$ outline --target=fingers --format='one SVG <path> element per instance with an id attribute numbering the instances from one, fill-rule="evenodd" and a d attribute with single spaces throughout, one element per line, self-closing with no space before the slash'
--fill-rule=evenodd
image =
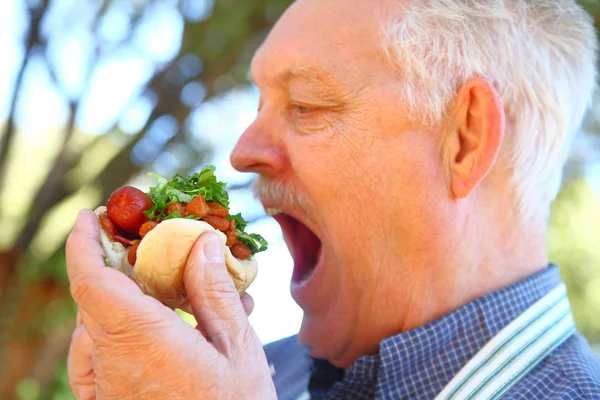
<path id="1" fill-rule="evenodd" d="M 131 324 L 133 316 L 148 315 L 149 311 L 158 307 L 164 308 L 159 302 L 143 294 L 137 285 L 126 276 L 115 269 L 105 267 L 103 259 L 104 254 L 100 241 L 100 231 L 95 214 L 89 210 L 84 210 L 79 213 L 74 227 L 67 241 L 66 249 L 67 267 L 71 290 L 73 297 L 82 311 L 83 309 L 106 333 L 116 333 Z M 94 339 L 96 331 L 90 331 L 88 325 L 88 332 Z"/>
<path id="2" fill-rule="evenodd" d="M 84 325 L 79 324 L 74 331 L 72 337 L 67 362 L 67 372 L 70 386 L 77 400 L 88 400 L 95 399 L 95 375 L 93 370 L 92 355 L 93 342 L 87 332 Z"/>
<path id="3" fill-rule="evenodd" d="M 76 327 L 82 324 L 83 322 L 82 317 L 80 312 L 78 310 L 76 317 Z"/>
<path id="4" fill-rule="evenodd" d="M 67 240 L 66 245 L 66 256 L 68 277 L 71 281 L 84 273 L 88 274 L 92 272 L 100 271 L 104 266 L 103 258 L 104 252 L 100 243 L 100 230 L 95 214 L 90 210 L 81 210 L 77 218 L 74 227 Z"/>
<path id="5" fill-rule="evenodd" d="M 196 319 L 209 340 L 214 344 L 221 353 L 227 355 L 235 348 L 241 346 L 250 329 L 246 313 L 232 279 L 229 275 L 224 261 L 222 240 L 215 233 L 205 233 L 198 240 L 190 252 L 184 273 L 184 283 L 189 301 Z"/>
<path id="6" fill-rule="evenodd" d="M 244 293 L 241 298 L 242 304 L 247 316 L 249 316 L 252 312 L 254 307 L 254 303 L 253 299 L 249 294 L 245 293 Z"/>

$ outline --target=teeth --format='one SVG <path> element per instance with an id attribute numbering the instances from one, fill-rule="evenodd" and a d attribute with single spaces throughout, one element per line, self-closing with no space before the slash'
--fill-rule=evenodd
<path id="1" fill-rule="evenodd" d="M 274 216 L 282 213 L 282 210 L 278 209 L 279 208 L 269 207 L 271 208 L 266 208 L 266 214 L 270 216 Z"/>
<path id="2" fill-rule="evenodd" d="M 311 274 L 312 272 L 312 270 L 308 271 L 306 271 L 303 275 L 301 279 L 301 282 L 305 281 Z"/>

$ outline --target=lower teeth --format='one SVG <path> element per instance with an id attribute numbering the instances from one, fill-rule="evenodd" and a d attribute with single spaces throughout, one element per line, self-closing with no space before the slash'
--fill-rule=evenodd
<path id="1" fill-rule="evenodd" d="M 311 274 L 312 273 L 312 269 L 311 269 L 307 271 L 303 274 L 301 281 L 305 281 Z"/>

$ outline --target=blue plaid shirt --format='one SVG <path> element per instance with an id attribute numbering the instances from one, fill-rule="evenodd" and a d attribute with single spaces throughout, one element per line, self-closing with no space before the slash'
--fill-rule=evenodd
<path id="1" fill-rule="evenodd" d="M 311 399 L 433 399 L 477 352 L 503 328 L 533 304 L 562 282 L 557 267 L 552 265 L 546 269 L 507 288 L 488 294 L 449 313 L 432 323 L 387 339 L 381 342 L 379 354 L 359 358 L 345 374 L 324 360 L 314 360 L 305 377 L 297 373 L 299 379 L 307 379 Z M 550 354 L 505 394 L 503 399 L 600 399 L 600 361 L 595 356 L 583 337 L 575 334 Z M 278 380 L 276 362 L 274 380 L 281 400 L 298 396 L 286 396 L 286 388 Z M 294 364 L 296 369 L 304 362 L 297 358 Z M 290 375 L 281 370 L 284 379 L 290 380 Z M 270 353 L 268 345 L 266 349 L 268 358 Z"/>

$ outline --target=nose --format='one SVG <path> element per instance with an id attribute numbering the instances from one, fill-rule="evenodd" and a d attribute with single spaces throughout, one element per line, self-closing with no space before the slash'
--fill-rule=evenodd
<path id="1" fill-rule="evenodd" d="M 246 129 L 238 141 L 230 157 L 231 164 L 237 170 L 243 172 L 252 172 L 267 176 L 275 176 L 281 174 L 285 169 L 288 162 L 286 152 L 280 136 L 274 126 L 268 126 L 264 119 L 259 116 L 252 125 Z"/>

